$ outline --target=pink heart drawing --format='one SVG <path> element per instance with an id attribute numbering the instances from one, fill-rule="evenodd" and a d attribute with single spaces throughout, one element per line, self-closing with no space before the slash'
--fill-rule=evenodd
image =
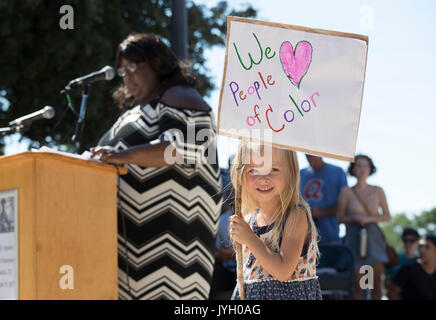
<path id="1" fill-rule="evenodd" d="M 298 42 L 296 46 L 294 52 L 292 45 L 289 41 L 286 41 L 281 44 L 280 51 L 280 60 L 284 71 L 287 76 L 292 83 L 299 88 L 301 80 L 306 74 L 308 69 L 311 62 L 312 54 L 312 48 L 311 44 L 307 41 L 302 41 Z"/>

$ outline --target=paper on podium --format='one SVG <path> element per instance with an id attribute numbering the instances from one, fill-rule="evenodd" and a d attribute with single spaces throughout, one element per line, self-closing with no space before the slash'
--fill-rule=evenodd
<path id="1" fill-rule="evenodd" d="M 71 154 L 73 153 L 59 151 L 45 146 L 44 146 L 39 149 L 31 149 L 32 152 L 40 152 L 51 153 L 60 155 L 73 158 L 89 161 L 96 162 L 104 164 L 109 164 L 105 162 L 100 160 L 101 155 L 95 156 L 97 157 L 92 158 L 92 153 L 88 151 L 84 151 L 81 155 L 75 154 Z M 117 172 L 121 175 L 123 175 L 127 174 L 128 170 L 128 164 L 123 164 L 125 165 L 113 165 L 117 168 Z"/>
<path id="2" fill-rule="evenodd" d="M 69 157 L 85 160 L 97 162 L 101 163 L 105 163 L 96 158 L 92 158 L 91 156 L 91 152 L 87 151 L 85 151 L 81 154 L 71 154 L 73 153 L 59 151 L 45 146 L 44 146 L 39 149 L 33 149 L 30 151 L 35 152 L 43 152 L 57 154 Z"/>

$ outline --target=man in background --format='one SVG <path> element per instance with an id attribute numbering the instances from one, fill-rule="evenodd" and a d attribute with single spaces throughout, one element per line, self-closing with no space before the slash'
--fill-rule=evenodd
<path id="1" fill-rule="evenodd" d="M 300 170 L 300 192 L 303 197 L 311 207 L 312 215 L 316 224 L 319 236 L 319 244 L 326 245 L 342 244 L 339 237 L 339 224 L 336 216 L 338 199 L 341 189 L 347 186 L 347 182 L 344 170 L 337 166 L 324 162 L 322 158 L 317 156 L 305 155 L 311 167 Z"/>
<path id="2" fill-rule="evenodd" d="M 401 239 L 404 247 L 404 251 L 398 253 L 399 261 L 398 266 L 388 271 L 392 278 L 396 275 L 400 268 L 406 265 L 411 264 L 416 262 L 419 257 L 418 254 L 418 247 L 420 238 L 419 234 L 416 229 L 410 228 L 404 228 Z"/>
<path id="3" fill-rule="evenodd" d="M 419 259 L 414 263 L 404 265 L 393 278 L 391 286 L 389 288 L 388 295 L 389 299 L 395 300 L 399 299 L 408 300 L 436 300 L 436 235 L 426 235 L 425 238 L 419 241 Z"/>
<path id="4" fill-rule="evenodd" d="M 386 286 L 390 292 L 390 287 L 392 284 L 392 280 L 397 274 L 400 269 L 405 266 L 411 264 L 416 263 L 419 257 L 418 252 L 418 248 L 420 236 L 416 229 L 410 228 L 405 228 L 402 233 L 401 239 L 402 239 L 404 251 L 398 253 L 399 262 L 398 266 L 391 269 L 386 270 Z M 401 294 L 398 294 L 399 298 L 401 298 Z"/>

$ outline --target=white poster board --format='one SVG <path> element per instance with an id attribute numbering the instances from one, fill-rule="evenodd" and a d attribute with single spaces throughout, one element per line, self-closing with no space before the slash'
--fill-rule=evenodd
<path id="1" fill-rule="evenodd" d="M 14 300 L 18 299 L 18 219 L 18 193 L 16 189 L 0 192 L 0 300 L 5 299 Z"/>
<path id="2" fill-rule="evenodd" d="M 307 28 L 234 17 L 228 17 L 228 23 L 226 56 L 220 98 L 217 134 L 245 140 L 264 141 L 278 147 L 349 161 L 354 161 L 360 117 L 367 56 L 368 40 L 366 36 Z"/>

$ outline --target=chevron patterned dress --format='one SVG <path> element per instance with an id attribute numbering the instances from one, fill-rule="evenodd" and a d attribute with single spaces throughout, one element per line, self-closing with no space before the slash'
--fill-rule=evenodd
<path id="1" fill-rule="evenodd" d="M 214 263 L 215 239 L 222 200 L 220 171 L 217 160 L 214 117 L 212 112 L 174 108 L 155 100 L 148 104 L 136 106 L 124 112 L 109 131 L 100 139 L 99 146 L 109 145 L 121 150 L 137 145 L 149 143 L 155 140 L 170 141 L 170 146 L 178 152 L 173 165 L 157 168 L 128 165 L 128 175 L 119 176 L 118 197 L 118 239 L 119 299 L 208 299 Z M 170 152 L 169 157 L 177 153 Z"/>

